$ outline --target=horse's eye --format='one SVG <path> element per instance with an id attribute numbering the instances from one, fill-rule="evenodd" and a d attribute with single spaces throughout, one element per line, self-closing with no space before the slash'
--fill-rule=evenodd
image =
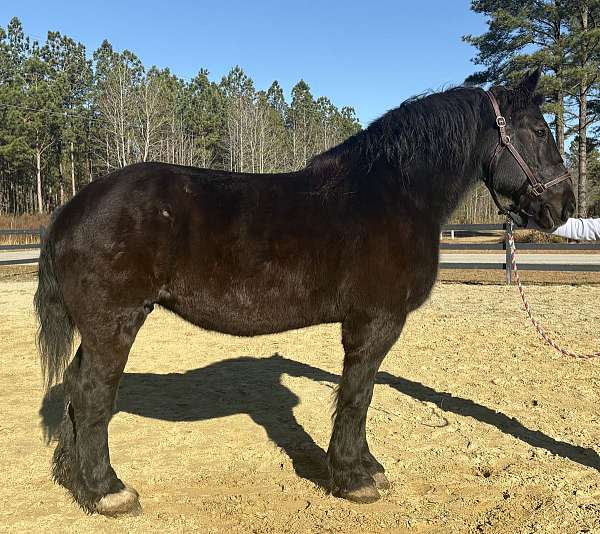
<path id="1" fill-rule="evenodd" d="M 546 130 L 544 129 L 536 129 L 535 132 L 536 135 L 541 138 L 546 136 Z"/>

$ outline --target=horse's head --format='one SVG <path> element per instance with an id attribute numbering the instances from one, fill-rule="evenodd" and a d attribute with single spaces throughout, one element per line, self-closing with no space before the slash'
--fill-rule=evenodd
<path id="1" fill-rule="evenodd" d="M 553 231 L 573 214 L 576 206 L 571 180 L 552 135 L 540 109 L 544 97 L 535 93 L 540 74 L 539 69 L 524 78 L 516 88 L 494 87 L 487 94 L 485 104 L 490 110 L 489 128 L 485 128 L 485 150 L 483 160 L 485 181 L 500 209 L 520 225 L 537 228 L 547 232 Z M 502 206 L 496 196 L 496 192 L 512 200 L 513 204 L 509 207 Z"/>

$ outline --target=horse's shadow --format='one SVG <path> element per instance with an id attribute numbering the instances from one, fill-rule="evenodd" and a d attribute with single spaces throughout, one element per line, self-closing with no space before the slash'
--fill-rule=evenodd
<path id="1" fill-rule="evenodd" d="M 270 358 L 241 357 L 222 361 L 182 373 L 157 374 L 149 373 L 124 373 L 120 384 L 117 402 L 117 410 L 156 419 L 171 421 L 200 421 L 240 414 L 246 414 L 265 429 L 269 438 L 289 456 L 298 475 L 326 488 L 328 477 L 324 451 L 316 444 L 294 417 L 293 410 L 301 401 L 292 391 L 283 385 L 281 379 L 284 374 L 325 382 L 332 387 L 340 380 L 337 375 L 274 354 Z M 43 400 L 40 412 L 44 434 L 48 443 L 56 438 L 63 409 L 63 397 L 62 384 L 52 388 Z M 331 395 L 326 395 L 325 400 L 320 407 L 326 418 L 331 410 Z"/>
<path id="2" fill-rule="evenodd" d="M 283 374 L 302 377 L 332 385 L 340 382 L 337 375 L 275 354 L 269 358 L 241 357 L 222 361 L 183 373 L 158 374 L 146 373 L 125 373 L 122 378 L 117 406 L 120 411 L 167 421 L 198 421 L 244 413 L 264 428 L 269 438 L 291 457 L 296 474 L 325 488 L 328 477 L 324 451 L 312 439 L 294 417 L 293 408 L 299 404 L 299 398 L 280 382 Z M 581 447 L 557 440 L 539 431 L 529 429 L 515 419 L 467 399 L 456 397 L 446 392 L 439 392 L 418 382 L 396 377 L 386 372 L 379 372 L 376 381 L 418 400 L 434 403 L 442 410 L 474 418 L 535 447 L 539 447 L 585 466 L 600 470 L 600 458 L 594 449 Z M 55 439 L 62 414 L 63 399 L 62 384 L 54 387 L 44 397 L 40 411 L 42 428 L 47 442 Z M 330 396 L 321 406 L 315 406 L 326 418 L 330 412 Z"/>

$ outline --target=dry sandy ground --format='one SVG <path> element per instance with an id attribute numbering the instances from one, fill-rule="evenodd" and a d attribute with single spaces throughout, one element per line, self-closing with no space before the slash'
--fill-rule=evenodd
<path id="1" fill-rule="evenodd" d="M 374 505 L 356 505 L 331 497 L 322 486 L 325 475 L 323 457 L 329 439 L 332 390 L 343 362 L 337 324 L 252 339 L 235 338 L 203 332 L 160 310 L 153 313 L 135 343 L 122 384 L 117 412 L 110 426 L 112 461 L 121 477 L 140 491 L 144 514 L 140 517 L 115 519 L 84 515 L 48 477 L 52 446 L 44 443 L 56 423 L 58 390 L 42 404 L 41 380 L 33 342 L 34 326 L 31 305 L 34 281 L 5 281 L 0 284 L 0 473 L 0 532 L 151 532 L 254 533 L 398 532 L 553 533 L 600 532 L 600 442 L 600 363 L 565 360 L 545 348 L 525 320 L 514 287 L 438 284 L 428 305 L 411 317 L 403 335 L 381 367 L 368 423 L 370 448 L 385 466 L 393 487 Z M 574 349 L 600 348 L 598 327 L 600 287 L 539 286 L 529 288 L 532 304 L 544 322 Z"/>

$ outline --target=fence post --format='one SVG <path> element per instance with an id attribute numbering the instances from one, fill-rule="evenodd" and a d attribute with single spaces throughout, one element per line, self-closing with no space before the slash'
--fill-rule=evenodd
<path id="1" fill-rule="evenodd" d="M 512 285 L 512 266 L 511 253 L 509 241 L 509 237 L 512 233 L 512 221 L 508 221 L 504 224 L 505 234 L 504 244 L 505 254 L 505 259 L 506 281 L 507 285 Z"/>

